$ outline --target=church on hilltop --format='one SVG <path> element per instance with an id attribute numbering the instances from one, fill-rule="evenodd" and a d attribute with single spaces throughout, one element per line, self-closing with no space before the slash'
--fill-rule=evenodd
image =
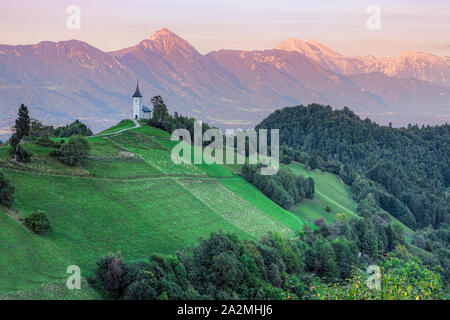
<path id="1" fill-rule="evenodd" d="M 137 86 L 135 92 L 132 97 L 133 99 L 133 115 L 132 119 L 138 120 L 145 119 L 150 119 L 151 111 L 150 109 L 145 106 L 143 106 L 143 97 L 140 92 L 139 87 L 139 82 L 137 82 Z"/>

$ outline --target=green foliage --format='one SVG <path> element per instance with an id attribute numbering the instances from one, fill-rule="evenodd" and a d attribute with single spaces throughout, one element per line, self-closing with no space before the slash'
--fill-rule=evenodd
<path id="1" fill-rule="evenodd" d="M 21 104 L 19 108 L 18 114 L 18 118 L 16 119 L 14 129 L 15 129 L 15 133 L 19 138 L 20 140 L 28 136 L 30 131 L 30 118 L 28 112 L 28 108 L 23 104 Z"/>
<path id="2" fill-rule="evenodd" d="M 367 279 L 365 279 L 359 269 L 353 269 L 350 277 L 346 282 L 326 285 L 319 282 L 311 288 L 310 294 L 313 299 L 332 300 L 425 300 L 440 299 L 444 298 L 442 290 L 442 283 L 439 275 L 437 272 L 422 264 L 420 260 L 414 259 L 404 262 L 396 258 L 388 257 L 384 261 L 380 268 L 380 277 L 375 274 L 371 276 L 378 278 L 380 285 L 379 290 L 375 287 L 371 288 L 367 285 Z"/>
<path id="3" fill-rule="evenodd" d="M 14 187 L 11 186 L 9 182 L 5 177 L 3 173 L 0 172 L 0 206 L 4 206 L 8 208 L 12 206 L 14 199 Z"/>
<path id="4" fill-rule="evenodd" d="M 311 168 L 322 168 L 340 175 L 345 183 L 352 185 L 358 180 L 358 185 L 354 189 L 358 202 L 371 192 L 379 206 L 410 227 L 424 227 L 430 224 L 436 227 L 449 220 L 448 207 L 442 194 L 448 185 L 448 169 L 450 165 L 450 125 L 419 128 L 415 126 L 399 129 L 380 126 L 368 120 L 361 120 L 347 108 L 343 110 L 334 110 L 330 107 L 313 104 L 306 107 L 300 106 L 287 108 L 274 112 L 258 125 L 255 129 L 280 129 L 280 144 L 292 148 L 292 152 L 304 152 L 310 155 L 307 162 Z"/>
<path id="5" fill-rule="evenodd" d="M 75 120 L 75 121 L 68 125 L 56 128 L 54 131 L 53 136 L 56 137 L 70 137 L 75 135 L 88 136 L 92 136 L 93 134 L 92 132 L 85 124 L 78 120 Z"/>
<path id="6" fill-rule="evenodd" d="M 45 234 L 50 231 L 52 231 L 52 227 L 50 222 L 45 212 L 41 211 L 38 211 L 27 216 L 24 221 L 26 227 L 35 233 L 40 234 Z"/>
<path id="7" fill-rule="evenodd" d="M 33 138 L 44 137 L 48 137 L 53 136 L 54 132 L 54 130 L 53 126 L 47 126 L 42 124 L 39 120 L 35 119 L 31 119 L 31 124 L 30 128 L 29 137 Z"/>
<path id="8" fill-rule="evenodd" d="M 255 129 L 279 129 L 283 153 L 291 155 L 296 152 L 307 154 L 305 162 L 312 168 L 319 168 L 339 175 L 345 183 L 351 185 L 353 197 L 358 204 L 357 212 L 361 216 L 372 221 L 367 232 L 359 233 L 358 244 L 365 255 L 375 251 L 386 252 L 394 250 L 399 241 L 390 224 L 397 220 L 407 227 L 418 231 L 430 228 L 436 231 L 423 233 L 419 243 L 434 257 L 429 259 L 442 265 L 450 265 L 449 237 L 435 236 L 448 229 L 450 223 L 449 198 L 445 196 L 448 192 L 450 172 L 450 125 L 426 126 L 409 125 L 405 128 L 394 128 L 390 126 L 381 126 L 367 119 L 362 120 L 347 108 L 340 110 L 334 110 L 329 106 L 313 104 L 306 107 L 298 106 L 275 111 L 259 124 Z M 450 287 L 450 277 L 446 271 L 440 272 L 446 285 Z M 394 219 L 387 218 L 384 212 L 388 212 Z M 315 198 L 323 196 L 319 192 Z"/>
<path id="9" fill-rule="evenodd" d="M 279 171 L 274 175 L 261 175 L 261 168 L 258 166 L 253 166 L 244 164 L 241 169 L 241 176 L 246 180 L 254 185 L 277 204 L 286 209 L 291 209 L 294 205 L 302 202 L 305 198 L 312 199 L 314 195 L 314 180 L 311 178 L 304 179 L 301 175 L 297 176 L 289 172 Z"/>
<path id="10" fill-rule="evenodd" d="M 98 260 L 96 264 L 97 266 L 95 276 L 93 279 L 93 287 L 103 291 L 102 293 L 105 295 L 109 295 L 113 298 L 119 298 L 123 294 L 124 284 L 124 280 L 125 276 L 128 271 L 126 266 L 119 257 L 110 254 L 105 257 Z"/>
<path id="11" fill-rule="evenodd" d="M 172 133 L 176 129 L 187 129 L 190 133 L 191 137 L 194 137 L 194 128 L 195 118 L 185 117 L 175 112 L 173 117 L 168 113 L 168 109 L 161 96 L 156 96 L 151 99 L 153 106 L 153 113 L 152 118 L 148 120 L 148 124 L 154 127 L 159 128 L 167 132 Z M 202 132 L 204 132 L 210 128 L 206 122 L 202 122 Z M 205 146 L 210 143 L 205 141 L 204 141 Z"/>
<path id="12" fill-rule="evenodd" d="M 112 294 L 125 299 L 151 300 L 156 299 L 283 299 L 303 297 L 305 285 L 296 274 L 303 269 L 303 260 L 297 243 L 290 242 L 279 234 L 269 233 L 258 242 L 238 239 L 235 234 L 212 233 L 209 238 L 196 245 L 177 252 L 177 257 L 153 254 L 148 261 L 126 263 L 119 269 L 126 271 L 123 276 L 114 277 L 114 280 L 121 279 L 119 282 L 113 281 L 114 289 Z M 101 289 L 111 291 L 110 279 L 103 274 L 114 273 L 110 265 L 110 258 L 100 259 L 96 272 L 96 276 L 92 281 Z"/>
<path id="13" fill-rule="evenodd" d="M 168 110 L 164 102 L 160 96 L 156 96 L 151 99 L 153 106 L 153 112 L 152 117 L 149 121 L 149 125 L 162 129 L 168 132 L 172 132 L 174 130 L 170 115 L 169 116 Z"/>
<path id="14" fill-rule="evenodd" d="M 81 136 L 72 136 L 68 142 L 63 144 L 60 148 L 55 154 L 61 162 L 65 164 L 70 166 L 74 166 L 80 163 L 83 158 L 84 158 L 88 151 L 88 143 L 86 139 Z"/>
<path id="15" fill-rule="evenodd" d="M 30 137 L 59 137 L 61 138 L 66 137 L 70 137 L 74 135 L 88 136 L 92 136 L 93 134 L 92 132 L 85 124 L 78 120 L 76 120 L 70 124 L 63 126 L 55 128 L 53 126 L 43 125 L 39 120 L 33 119 L 31 122 L 31 128 L 29 134 Z"/>

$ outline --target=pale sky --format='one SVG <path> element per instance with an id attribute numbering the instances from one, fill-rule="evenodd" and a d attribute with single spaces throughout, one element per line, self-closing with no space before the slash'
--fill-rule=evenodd
<path id="1" fill-rule="evenodd" d="M 313 39 L 344 54 L 351 55 L 373 54 L 377 56 L 393 56 L 404 50 L 414 50 L 450 56 L 450 0 L 398 0 L 394 1 L 360 0 L 309 1 L 297 0 L 146 0 L 38 0 L 0 0 L 0 44 L 31 44 L 46 40 L 54 41 L 76 39 L 84 41 L 104 51 L 115 50 L 135 45 L 143 39 L 150 37 L 153 32 L 165 27 L 184 38 L 202 53 L 220 49 L 272 49 L 282 40 L 293 37 L 303 40 Z M 78 5 L 81 10 L 81 30 L 70 30 L 65 26 L 69 16 L 66 12 L 68 5 Z M 365 10 L 371 5 L 378 5 L 381 11 L 381 30 L 369 30 L 365 24 L 369 16 Z"/>

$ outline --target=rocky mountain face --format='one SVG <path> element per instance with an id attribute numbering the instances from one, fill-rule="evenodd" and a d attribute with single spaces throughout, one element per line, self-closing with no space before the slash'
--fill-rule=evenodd
<path id="1" fill-rule="evenodd" d="M 405 125 L 409 122 L 432 124 L 450 120 L 450 58 L 414 52 L 405 52 L 393 58 L 359 57 L 347 57 L 314 41 L 305 42 L 295 39 L 284 40 L 275 49 L 259 51 L 221 50 L 202 55 L 185 40 L 166 29 L 161 29 L 135 46 L 113 52 L 104 52 L 80 41 L 43 42 L 33 45 L 0 45 L 0 135 L 6 135 L 15 118 L 18 106 L 23 103 L 29 106 L 32 116 L 50 124 L 61 125 L 76 119 L 87 122 L 96 132 L 123 118 L 131 116 L 131 98 L 138 78 L 145 102 L 148 106 L 153 95 L 161 95 L 167 103 L 170 110 L 197 117 L 220 127 L 249 127 L 261 120 L 270 112 L 284 106 L 317 102 L 339 108 L 347 106 L 364 117 L 368 116 L 378 122 Z"/>
<path id="2" fill-rule="evenodd" d="M 389 76 L 404 79 L 413 78 L 439 85 L 450 87 L 450 57 L 440 57 L 427 53 L 411 51 L 404 51 L 394 57 L 382 57 L 378 58 L 370 55 L 353 57 L 345 56 L 333 50 L 314 41 L 303 41 L 292 38 L 281 42 L 274 49 L 299 52 L 318 63 L 322 66 L 340 74 L 349 75 L 361 73 L 381 72 Z"/>

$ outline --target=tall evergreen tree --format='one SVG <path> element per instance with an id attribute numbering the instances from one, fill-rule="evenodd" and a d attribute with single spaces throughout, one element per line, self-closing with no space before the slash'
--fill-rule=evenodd
<path id="1" fill-rule="evenodd" d="M 18 114 L 18 118 L 16 120 L 14 128 L 17 135 L 20 139 L 20 140 L 29 135 L 30 129 L 30 117 L 28 113 L 28 108 L 23 104 L 21 104 L 19 108 Z"/>

